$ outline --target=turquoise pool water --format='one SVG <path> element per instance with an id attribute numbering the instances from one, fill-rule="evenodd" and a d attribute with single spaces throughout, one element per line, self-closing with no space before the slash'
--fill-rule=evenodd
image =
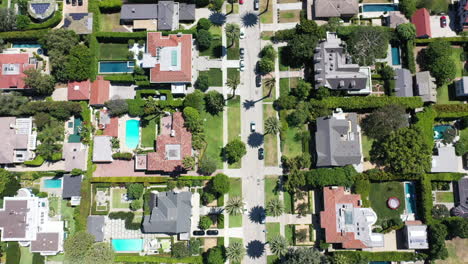
<path id="1" fill-rule="evenodd" d="M 12 46 L 12 48 L 41 48 L 41 45 L 36 43 L 13 43 Z"/>
<path id="2" fill-rule="evenodd" d="M 135 65 L 134 61 L 101 61 L 103 62 L 99 62 L 99 73 L 131 73 L 134 71 L 134 67 Z"/>
<path id="3" fill-rule="evenodd" d="M 437 125 L 433 127 L 434 135 L 434 139 L 438 140 L 443 138 L 443 133 L 448 129 L 452 127 L 453 126 L 447 125 Z"/>
<path id="4" fill-rule="evenodd" d="M 407 212 L 411 214 L 416 213 L 415 191 L 415 187 L 413 183 L 405 182 L 405 189 L 404 187 L 405 194 L 405 198 L 406 208 Z"/>
<path id="5" fill-rule="evenodd" d="M 118 252 L 121 251 L 142 251 L 143 249 L 143 239 L 112 239 L 112 245 L 114 250 Z"/>
<path id="6" fill-rule="evenodd" d="M 127 120 L 126 123 L 126 146 L 129 148 L 134 149 L 138 147 L 140 135 L 139 134 L 140 121 L 136 120 Z"/>
<path id="7" fill-rule="evenodd" d="M 393 47 L 391 48 L 392 60 L 392 65 L 399 65 L 401 64 L 400 60 L 400 56 L 399 49 L 398 47 Z"/>
<path id="8" fill-rule="evenodd" d="M 62 186 L 62 180 L 60 179 L 48 179 L 44 180 L 44 187 L 47 188 L 61 188 Z"/>
<path id="9" fill-rule="evenodd" d="M 399 8 L 395 5 L 391 4 L 366 4 L 362 6 L 363 13 L 364 12 L 380 12 L 397 11 L 398 9 Z"/>

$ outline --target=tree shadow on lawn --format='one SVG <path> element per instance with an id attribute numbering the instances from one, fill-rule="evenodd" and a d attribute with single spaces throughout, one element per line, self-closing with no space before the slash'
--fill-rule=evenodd
<path id="1" fill-rule="evenodd" d="M 258 240 L 253 240 L 249 242 L 247 246 L 247 255 L 251 258 L 258 258 L 262 256 L 265 251 L 265 244 Z"/>

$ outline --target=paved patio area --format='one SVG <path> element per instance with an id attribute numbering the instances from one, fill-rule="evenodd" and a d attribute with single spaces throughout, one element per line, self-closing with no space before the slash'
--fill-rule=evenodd
<path id="1" fill-rule="evenodd" d="M 112 220 L 106 217 L 105 221 L 104 234 L 104 241 L 109 241 L 112 239 L 140 238 L 147 239 L 152 239 L 160 237 L 171 237 L 163 234 L 144 234 L 139 230 L 129 230 L 125 229 L 125 225 L 124 220 Z"/>
<path id="2" fill-rule="evenodd" d="M 143 171 L 134 171 L 134 161 L 132 160 L 128 161 L 124 160 L 115 160 L 111 163 L 103 164 L 96 164 L 97 168 L 93 175 L 95 177 L 123 177 L 130 176 L 128 177 L 142 176 L 140 177 L 149 176 L 165 176 L 158 174 L 150 174 Z"/>
<path id="3" fill-rule="evenodd" d="M 110 88 L 109 97 L 111 100 L 122 99 L 134 99 L 136 95 L 136 91 L 135 90 L 136 86 L 134 85 L 127 86 L 111 85 Z"/>

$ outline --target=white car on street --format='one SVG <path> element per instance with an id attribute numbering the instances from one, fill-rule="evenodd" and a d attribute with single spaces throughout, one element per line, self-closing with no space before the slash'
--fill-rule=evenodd
<path id="1" fill-rule="evenodd" d="M 243 59 L 241 59 L 240 62 L 240 69 L 239 67 L 240 71 L 244 71 L 245 67 L 245 63 Z"/>
<path id="2" fill-rule="evenodd" d="M 244 39 L 245 37 L 245 28 L 241 27 L 240 30 L 240 39 Z"/>

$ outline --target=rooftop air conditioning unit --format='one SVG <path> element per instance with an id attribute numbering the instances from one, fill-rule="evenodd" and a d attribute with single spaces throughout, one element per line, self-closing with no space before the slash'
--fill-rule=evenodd
<path id="1" fill-rule="evenodd" d="M 172 129 L 170 133 L 171 138 L 172 137 L 175 137 L 175 130 Z"/>

